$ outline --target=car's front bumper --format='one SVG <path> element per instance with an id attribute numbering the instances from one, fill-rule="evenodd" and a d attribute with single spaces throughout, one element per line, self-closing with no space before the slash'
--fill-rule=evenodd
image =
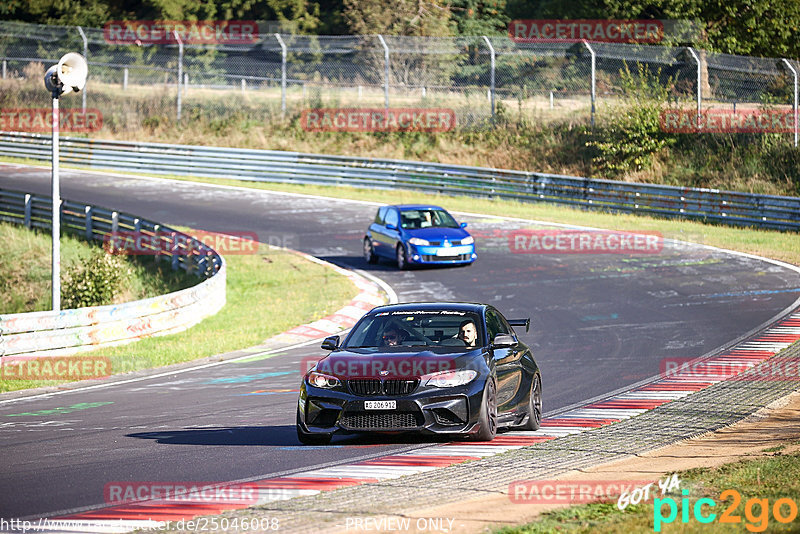
<path id="1" fill-rule="evenodd" d="M 303 383 L 299 399 L 299 422 L 306 433 L 331 434 L 338 432 L 357 433 L 370 432 L 391 433 L 412 432 L 432 434 L 470 434 L 476 427 L 483 398 L 483 380 L 475 380 L 467 385 L 450 388 L 426 388 L 409 395 L 395 396 L 356 396 L 348 392 L 319 388 Z M 366 410 L 363 403 L 369 400 L 396 400 L 396 410 Z"/>
<path id="2" fill-rule="evenodd" d="M 474 244 L 468 245 L 462 245 L 446 247 L 442 246 L 421 246 L 409 244 L 408 249 L 407 259 L 409 263 L 422 264 L 465 264 L 474 262 L 477 257 L 475 250 Z"/>

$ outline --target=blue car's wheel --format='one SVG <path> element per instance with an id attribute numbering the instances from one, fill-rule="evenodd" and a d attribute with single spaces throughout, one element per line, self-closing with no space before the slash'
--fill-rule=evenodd
<path id="1" fill-rule="evenodd" d="M 372 243 L 369 238 L 365 238 L 363 245 L 363 252 L 365 260 L 370 264 L 374 264 L 378 262 L 378 258 L 374 251 Z"/>
<path id="2" fill-rule="evenodd" d="M 403 270 L 408 269 L 407 254 L 404 246 L 401 243 L 397 245 L 396 254 L 397 265 L 399 270 Z"/>

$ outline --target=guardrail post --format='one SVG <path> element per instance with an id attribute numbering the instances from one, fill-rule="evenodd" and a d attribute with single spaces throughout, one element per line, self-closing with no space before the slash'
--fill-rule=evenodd
<path id="1" fill-rule="evenodd" d="M 3 59 L 2 64 L 2 79 L 6 79 L 7 77 L 7 60 L 5 59 Z"/>
<path id="2" fill-rule="evenodd" d="M 177 121 L 179 122 L 181 119 L 181 109 L 182 105 L 181 98 L 181 82 L 183 71 L 183 56 L 184 50 L 183 43 L 176 29 L 173 32 L 177 42 L 179 46 L 178 67 L 177 82 Z"/>
<path id="3" fill-rule="evenodd" d="M 495 116 L 495 64 L 496 59 L 495 50 L 492 45 L 488 37 L 484 35 L 482 37 L 486 43 L 489 49 L 490 53 L 490 90 L 491 112 L 491 117 L 494 122 Z"/>
<path id="4" fill-rule="evenodd" d="M 699 130 L 701 126 L 700 123 L 702 100 L 702 71 L 700 58 L 692 47 L 687 47 L 688 51 L 696 63 L 697 65 L 697 93 L 696 97 L 697 103 L 697 129 Z"/>
<path id="5" fill-rule="evenodd" d="M 123 91 L 127 90 L 128 86 L 129 72 L 127 66 L 123 71 L 123 88 L 122 86 Z"/>
<path id="6" fill-rule="evenodd" d="M 286 45 L 278 32 L 274 34 L 278 42 L 281 47 L 282 52 L 281 73 L 281 110 L 285 115 L 286 109 L 286 77 L 287 49 Z"/>
<path id="7" fill-rule="evenodd" d="M 389 48 L 382 35 L 377 36 L 384 49 L 385 66 L 384 79 L 384 86 L 385 108 L 388 115 L 389 103 L 389 91 L 390 69 L 390 52 Z"/>
<path id="8" fill-rule="evenodd" d="M 788 60 L 784 58 L 782 61 L 791 72 L 793 75 L 794 86 L 793 95 L 793 105 L 794 127 L 794 146 L 798 147 L 798 127 L 799 129 L 798 120 L 798 72 Z"/>
<path id="9" fill-rule="evenodd" d="M 163 238 L 163 236 L 159 236 L 160 224 L 154 224 L 153 230 L 155 237 L 154 242 L 159 243 Z M 159 264 L 161 252 L 161 247 L 159 244 L 158 247 L 154 252 L 154 262 Z"/>
<path id="10" fill-rule="evenodd" d="M 93 206 L 85 206 L 84 210 L 85 212 L 85 237 L 87 241 L 91 241 L 93 236 L 93 223 L 92 219 L 93 213 Z"/>
<path id="11" fill-rule="evenodd" d="M 171 232 L 171 239 L 172 241 L 170 249 L 171 253 L 171 266 L 172 270 L 177 270 L 179 265 L 179 252 L 178 241 L 176 232 Z"/>
<path id="12" fill-rule="evenodd" d="M 32 198 L 30 194 L 26 194 L 24 201 L 24 226 L 29 229 L 31 228 L 31 218 L 32 202 Z"/>
<path id="13" fill-rule="evenodd" d="M 117 211 L 113 211 L 111 217 L 111 231 L 112 235 L 114 235 L 118 233 L 119 223 L 119 214 Z"/>
<path id="14" fill-rule="evenodd" d="M 591 127 L 594 128 L 595 124 L 596 98 L 596 56 L 595 52 L 588 42 L 584 40 L 583 43 L 590 53 L 591 59 Z"/>
<path id="15" fill-rule="evenodd" d="M 88 64 L 88 43 L 87 38 L 84 31 L 83 31 L 82 27 L 78 26 L 77 29 L 83 41 L 83 55 Z M 85 85 L 81 92 L 82 94 L 82 112 L 85 113 L 86 111 L 86 88 Z"/>
<path id="16" fill-rule="evenodd" d="M 184 79 L 183 90 L 184 96 L 188 93 L 189 77 L 188 73 L 184 73 Z"/>

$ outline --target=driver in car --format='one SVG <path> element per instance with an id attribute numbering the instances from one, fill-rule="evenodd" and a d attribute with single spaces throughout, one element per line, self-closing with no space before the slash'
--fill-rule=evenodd
<path id="1" fill-rule="evenodd" d="M 407 337 L 404 331 L 395 327 L 389 327 L 383 334 L 381 341 L 383 346 L 397 346 L 401 344 Z"/>
<path id="2" fill-rule="evenodd" d="M 469 347 L 477 347 L 477 329 L 474 321 L 470 320 L 466 320 L 461 323 L 459 328 L 458 339 L 460 339 Z"/>

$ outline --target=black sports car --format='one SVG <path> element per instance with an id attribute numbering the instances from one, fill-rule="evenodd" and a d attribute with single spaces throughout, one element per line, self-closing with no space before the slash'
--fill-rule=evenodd
<path id="1" fill-rule="evenodd" d="M 529 327 L 530 319 L 506 320 L 493 306 L 467 303 L 409 303 L 376 307 L 361 318 L 341 344 L 338 336 L 327 337 L 322 345 L 330 354 L 318 362 L 303 378 L 298 402 L 297 433 L 301 442 L 307 444 L 327 444 L 334 433 L 393 432 L 418 432 L 466 437 L 481 441 L 493 440 L 499 427 L 512 427 L 529 430 L 538 430 L 542 417 L 541 374 L 529 348 L 518 339 L 511 325 Z"/>

